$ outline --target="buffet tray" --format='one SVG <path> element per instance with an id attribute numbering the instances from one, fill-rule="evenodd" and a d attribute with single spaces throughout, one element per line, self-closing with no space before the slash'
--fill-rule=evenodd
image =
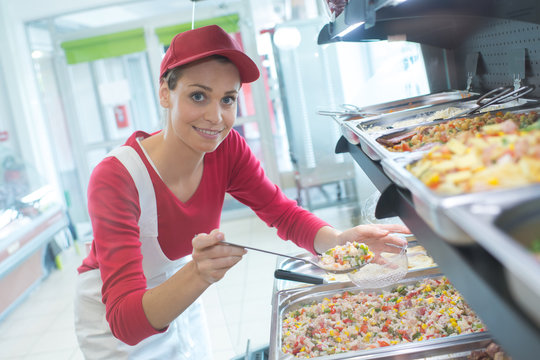
<path id="1" fill-rule="evenodd" d="M 482 333 L 464 334 L 416 342 L 393 345 L 385 347 L 366 350 L 354 351 L 338 354 L 317 357 L 317 359 L 396 359 L 415 359 L 449 355 L 445 358 L 466 358 L 466 354 L 472 351 L 484 348 L 491 342 L 489 332 L 480 332 Z M 285 313 L 300 307 L 304 304 L 320 300 L 326 297 L 331 297 L 338 292 L 350 291 L 354 293 L 360 291 L 352 282 L 317 285 L 304 288 L 292 289 L 279 291 L 274 294 L 272 301 L 272 311 L 271 334 L 269 349 L 269 360 L 297 359 L 293 355 L 282 353 L 281 348 L 281 322 Z M 413 284 L 423 279 L 440 277 L 440 273 L 435 275 L 430 271 L 409 273 L 406 277 L 394 285 L 380 289 L 369 291 L 380 293 L 384 290 L 390 290 L 399 285 Z M 449 356 L 456 353 L 455 357 Z"/>
<path id="2" fill-rule="evenodd" d="M 451 108 L 457 108 L 463 110 L 469 110 L 473 108 L 477 105 L 475 100 L 462 100 L 436 105 L 429 108 L 414 109 L 349 121 L 342 124 L 342 133 L 352 144 L 359 144 L 364 152 L 371 160 L 378 161 L 385 159 L 406 158 L 417 159 L 430 150 L 415 150 L 408 152 L 397 152 L 391 151 L 385 146 L 379 143 L 378 139 L 397 135 L 401 133 L 406 133 L 420 126 L 443 123 L 457 117 L 448 117 L 444 119 L 428 120 L 413 124 L 410 124 L 411 121 L 421 119 L 428 119 L 439 111 Z M 538 103 L 536 99 L 521 99 L 504 104 L 494 105 L 502 110 L 511 112 L 530 111 L 537 109 Z M 395 128 L 391 128 L 374 131 L 369 131 L 369 128 L 375 126 L 384 127 L 388 127 L 393 123 Z M 399 125 L 400 123 L 409 125 L 403 126 Z"/>
<path id="3" fill-rule="evenodd" d="M 484 248 L 494 256 L 505 267 L 505 275 L 511 295 L 521 308 L 529 315 L 536 325 L 540 327 L 540 275 L 540 260 L 534 256 L 530 248 L 533 240 L 540 239 L 540 185 L 533 188 L 527 189 L 522 196 L 525 200 L 504 208 L 496 207 L 488 211 L 496 214 L 492 216 L 485 216 L 485 207 L 490 205 L 480 205 L 451 208 L 447 210 L 447 215 L 469 234 Z"/>
<path id="4" fill-rule="evenodd" d="M 469 245 L 475 242 L 468 231 L 464 231 L 460 225 L 462 219 L 449 216 L 450 209 L 459 208 L 475 212 L 475 224 L 482 220 L 492 225 L 494 217 L 506 208 L 519 204 L 540 193 L 540 184 L 534 184 L 526 186 L 453 195 L 444 195 L 436 194 L 406 169 L 406 165 L 414 159 L 384 159 L 380 162 L 384 172 L 396 185 L 408 189 L 411 193 L 415 209 L 420 217 L 441 237 L 451 243 L 458 245 Z"/>
<path id="5" fill-rule="evenodd" d="M 383 103 L 362 107 L 362 111 L 366 113 L 377 114 L 382 114 L 414 109 L 428 109 L 438 104 L 451 102 L 464 99 L 471 99 L 479 96 L 479 94 L 471 92 L 458 90 L 453 90 L 442 92 L 417 96 Z"/>

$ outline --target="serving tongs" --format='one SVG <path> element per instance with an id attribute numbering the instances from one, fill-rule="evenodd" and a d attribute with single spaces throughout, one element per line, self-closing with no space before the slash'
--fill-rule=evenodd
<path id="1" fill-rule="evenodd" d="M 225 241 L 221 241 L 221 244 L 252 250 L 265 253 L 285 257 L 303 262 L 318 268 L 328 273 L 337 274 L 343 274 L 352 272 L 359 269 L 368 264 L 367 262 L 353 267 L 341 270 L 331 269 L 320 265 L 317 261 L 307 258 L 303 258 L 284 254 L 258 248 L 251 247 L 243 245 L 231 243 Z"/>
<path id="2" fill-rule="evenodd" d="M 335 121 L 341 124 L 342 121 L 358 119 L 375 115 L 366 112 L 361 108 L 357 106 L 350 104 L 341 104 L 340 107 L 344 110 L 319 110 L 316 112 L 320 115 L 333 117 Z"/>
<path id="3" fill-rule="evenodd" d="M 483 109 L 489 106 L 501 104 L 516 100 L 530 93 L 535 90 L 535 85 L 526 85 L 516 89 L 512 86 L 505 86 L 499 87 L 490 91 L 478 98 L 476 102 L 477 106 L 471 109 L 468 109 L 462 112 L 456 114 L 451 117 L 456 118 L 468 116 L 478 113 Z M 441 120 L 442 119 L 437 119 L 433 121 Z"/>

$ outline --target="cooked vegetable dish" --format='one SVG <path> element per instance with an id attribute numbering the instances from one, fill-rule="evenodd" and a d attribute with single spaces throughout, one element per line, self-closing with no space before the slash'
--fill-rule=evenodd
<path id="1" fill-rule="evenodd" d="M 368 263 L 374 256 L 366 244 L 355 242 L 348 242 L 344 245 L 340 245 L 330 249 L 320 256 L 319 263 L 323 268 L 330 270 L 346 270 Z"/>
<path id="2" fill-rule="evenodd" d="M 466 193 L 501 188 L 508 188 L 526 185 L 540 182 L 540 121 L 523 128 L 518 127 L 514 119 L 508 119 L 502 122 L 484 126 L 472 132 L 465 132 L 450 140 L 443 145 L 436 146 L 420 160 L 408 165 L 407 169 L 427 186 L 439 194 L 453 194 Z"/>
<path id="3" fill-rule="evenodd" d="M 494 114 L 488 113 L 470 118 L 460 118 L 431 125 L 420 126 L 413 130 L 404 134 L 397 135 L 394 139 L 390 138 L 384 139 L 384 142 L 387 146 L 388 150 L 400 152 L 418 150 L 427 150 L 438 144 L 444 144 L 459 133 L 466 132 L 473 134 L 478 133 L 483 126 L 504 123 L 512 129 L 522 129 L 532 124 L 538 120 L 538 114 L 535 112 L 517 114 L 508 112 L 506 113 L 498 112 Z M 378 139 L 379 143 L 383 140 Z"/>
<path id="4" fill-rule="evenodd" d="M 407 342 L 414 342 L 462 334 L 485 331 L 486 327 L 465 302 L 461 296 L 445 277 L 438 279 L 427 279 L 412 285 L 403 285 L 396 287 L 393 291 L 352 293 L 348 292 L 338 293 L 332 297 L 308 304 L 285 314 L 282 324 L 282 352 L 301 358 L 308 358 L 351 351 L 375 348 Z"/>

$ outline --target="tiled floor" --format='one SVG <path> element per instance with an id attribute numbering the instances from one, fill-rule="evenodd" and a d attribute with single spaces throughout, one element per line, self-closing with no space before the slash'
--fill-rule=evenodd
<path id="1" fill-rule="evenodd" d="M 271 313 L 271 303 L 273 288 L 273 274 L 278 260 L 276 256 L 250 251 L 239 264 L 229 271 L 221 281 L 211 286 L 202 296 L 206 311 L 215 360 L 227 360 L 246 353 L 248 342 L 251 350 L 268 346 L 270 337 Z M 0 359 L 35 360 L 73 360 L 84 359 L 77 344 L 73 326 L 73 307 L 72 303 L 76 274 L 75 270 L 83 257 L 72 247 L 63 256 L 63 269 L 54 271 L 13 311 L 0 322 Z M 255 216 L 223 222 L 221 228 L 229 241 L 292 254 L 304 251 L 291 242 L 282 241 L 277 236 L 274 229 L 269 228 Z M 350 209 L 330 208 L 314 212 L 320 217 L 338 228 L 350 227 Z"/>

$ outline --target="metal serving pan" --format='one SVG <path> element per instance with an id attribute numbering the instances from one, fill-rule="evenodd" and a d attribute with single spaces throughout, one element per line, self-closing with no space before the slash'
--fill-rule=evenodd
<path id="1" fill-rule="evenodd" d="M 347 127 L 348 132 L 353 132 L 357 141 L 353 143 L 349 138 L 353 136 L 342 131 L 346 138 L 354 144 L 360 144 L 362 149 L 370 159 L 377 161 L 388 158 L 410 158 L 417 159 L 429 150 L 416 150 L 409 152 L 396 152 L 388 150 L 388 148 L 379 142 L 379 140 L 401 134 L 405 134 L 421 126 L 443 123 L 458 117 L 449 117 L 445 119 L 430 120 L 436 112 L 453 107 L 463 110 L 469 110 L 476 107 L 476 101 L 470 100 L 466 101 L 458 101 L 434 106 L 427 111 L 424 109 L 414 109 L 410 111 L 387 114 L 358 120 L 354 120 L 341 124 Z M 538 105 L 538 101 L 534 99 L 520 99 L 514 101 L 493 106 L 497 107 L 506 111 L 522 111 L 535 109 Z M 374 126 L 385 128 L 378 131 L 369 131 Z M 410 123 L 419 119 L 425 119 L 426 121 L 413 124 Z"/>
<path id="2" fill-rule="evenodd" d="M 464 231 L 461 225 L 465 218 L 450 216 L 450 210 L 455 208 L 466 209 L 474 211 L 476 215 L 468 218 L 475 226 L 480 220 L 479 216 L 493 222 L 493 217 L 508 207 L 520 204 L 540 193 L 540 184 L 535 184 L 515 188 L 499 189 L 454 195 L 440 195 L 432 191 L 405 168 L 410 161 L 406 160 L 398 161 L 391 159 L 385 159 L 380 162 L 383 170 L 395 184 L 408 189 L 411 193 L 416 212 L 441 237 L 451 243 L 458 245 L 470 245 L 475 241 L 468 231 Z"/>
<path id="3" fill-rule="evenodd" d="M 329 116 L 333 118 L 340 127 L 341 134 L 351 143 L 357 145 L 360 141 L 354 130 L 344 124 L 356 120 L 360 121 L 377 118 L 383 114 L 398 113 L 405 113 L 401 116 L 409 116 L 414 113 L 421 112 L 425 112 L 439 104 L 444 104 L 457 101 L 469 100 L 480 96 L 477 93 L 455 90 L 450 91 L 424 95 L 393 101 L 362 107 L 345 104 L 338 109 L 324 110 L 322 109 L 318 111 L 319 115 Z"/>
<path id="4" fill-rule="evenodd" d="M 540 260 L 531 253 L 530 246 L 534 240 L 540 239 L 540 185 L 523 190 L 520 195 L 523 201 L 517 201 L 512 205 L 503 207 L 490 205 L 481 205 L 448 209 L 448 216 L 455 221 L 489 252 L 503 264 L 506 278 L 512 296 L 518 304 L 533 320 L 540 327 Z"/>
<path id="5" fill-rule="evenodd" d="M 382 103 L 361 107 L 355 105 L 343 104 L 337 109 L 322 109 L 318 110 L 318 114 L 332 117 L 337 120 L 342 121 L 346 121 L 384 114 L 409 110 L 429 108 L 438 104 L 451 102 L 466 99 L 476 98 L 480 94 L 471 92 L 455 90 L 424 95 Z"/>
<path id="6" fill-rule="evenodd" d="M 485 348 L 491 342 L 489 332 L 471 334 L 464 334 L 442 338 L 402 344 L 368 350 L 352 351 L 346 353 L 317 357 L 322 360 L 331 359 L 415 359 L 447 355 L 449 359 L 466 357 L 471 351 Z M 321 300 L 326 297 L 330 297 L 338 292 L 349 291 L 355 293 L 361 290 L 350 283 L 336 283 L 319 285 L 303 288 L 278 291 L 273 295 L 272 309 L 271 336 L 269 350 L 269 360 L 297 359 L 292 355 L 283 353 L 281 349 L 281 322 L 285 313 L 308 303 Z M 369 291 L 379 293 L 385 290 L 390 290 L 399 285 L 406 285 L 415 283 L 420 280 L 427 278 L 441 276 L 425 273 L 408 274 L 406 278 L 394 285 L 381 289 Z M 450 354 L 454 354 L 453 358 Z"/>
<path id="7" fill-rule="evenodd" d="M 475 206 L 476 211 L 483 209 L 487 212 L 484 216 L 492 216 L 493 212 L 497 213 L 510 206 L 525 201 L 540 191 L 537 184 L 516 188 L 502 189 L 455 195 L 439 195 L 432 191 L 406 169 L 406 165 L 419 159 L 424 153 L 403 154 L 400 156 L 388 157 L 381 160 L 381 165 L 386 175 L 397 185 L 407 189 L 411 192 L 416 211 L 430 226 L 439 236 L 456 245 L 469 245 L 476 241 L 459 225 L 460 218 L 453 219 L 447 214 L 451 208 L 467 208 Z M 507 109 L 511 112 L 538 111 L 538 107 L 525 109 L 521 108 L 513 110 Z"/>
<path id="8" fill-rule="evenodd" d="M 476 93 L 458 90 L 449 90 L 451 91 L 441 92 L 413 97 L 387 102 L 363 107 L 361 108 L 365 113 L 378 114 L 388 113 L 410 109 L 419 108 L 428 108 L 437 104 L 446 103 L 459 100 L 471 98 L 480 95 Z"/>

